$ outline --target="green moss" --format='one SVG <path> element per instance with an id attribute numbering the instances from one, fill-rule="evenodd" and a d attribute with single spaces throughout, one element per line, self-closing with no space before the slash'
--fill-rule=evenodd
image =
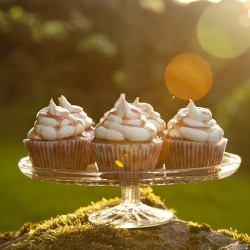
<path id="1" fill-rule="evenodd" d="M 162 207 L 162 208 L 166 206 L 159 196 L 157 196 L 153 193 L 153 189 L 150 187 L 142 187 L 144 188 L 140 188 L 140 192 L 141 200 L 144 204 L 146 204 L 150 206 Z"/>
<path id="2" fill-rule="evenodd" d="M 206 244 L 212 245 L 212 249 L 217 249 L 209 240 L 205 234 L 199 235 L 200 232 L 208 233 L 213 231 L 208 224 L 199 224 L 192 222 L 188 223 L 182 222 L 178 224 L 178 220 L 172 222 L 168 224 L 164 228 L 160 226 L 140 229 L 123 229 L 115 228 L 110 225 L 93 225 L 88 220 L 89 214 L 105 207 L 113 206 L 119 202 L 120 198 L 116 198 L 108 200 L 104 199 L 96 203 L 93 203 L 89 206 L 80 208 L 72 214 L 62 215 L 56 217 L 37 224 L 27 223 L 17 232 L 7 233 L 0 235 L 0 249 L 24 250 L 29 249 L 36 250 L 58 249 L 62 250 L 67 249 L 104 250 L 139 250 L 143 249 L 158 250 L 190 249 L 191 250 L 197 249 L 197 246 L 202 246 Z M 165 206 L 159 197 L 154 195 L 151 188 L 145 188 L 141 190 L 141 197 L 143 202 L 153 206 Z M 167 239 L 164 230 L 170 230 L 174 224 L 176 227 L 183 226 L 180 234 L 178 235 L 176 240 L 172 242 L 174 235 Z M 223 233 L 238 240 L 250 243 L 249 236 L 230 231 L 224 230 Z M 185 238 L 180 244 L 180 237 Z"/>
<path id="3" fill-rule="evenodd" d="M 206 232 L 218 232 L 228 236 L 233 239 L 239 241 L 249 244 L 250 244 L 250 237 L 246 234 L 238 233 L 237 230 L 235 230 L 229 229 L 231 230 L 222 229 L 215 231 L 213 231 L 211 227 L 207 224 L 203 223 L 204 224 L 200 224 L 193 222 L 189 222 L 188 224 L 188 228 L 189 232 L 193 234 L 189 238 L 189 242 L 190 246 L 195 246 L 206 243 L 208 241 L 206 237 L 203 236 L 201 237 L 196 234 L 198 234 L 203 231 Z M 191 247 L 188 249 L 192 249 Z"/>
<path id="4" fill-rule="evenodd" d="M 86 221 L 83 222 L 79 220 L 72 220 L 65 217 L 62 225 L 61 218 L 54 219 L 46 222 L 39 228 L 33 232 L 31 231 L 26 239 L 19 243 L 11 245 L 11 249 L 81 249 L 116 250 L 114 249 L 121 250 L 129 249 L 133 250 L 146 249 L 167 249 L 168 243 L 164 242 L 162 235 L 156 230 L 136 230 L 131 234 L 131 230 L 121 229 L 117 229 L 109 225 L 92 225 Z"/>
<path id="5" fill-rule="evenodd" d="M 221 229 L 216 231 L 224 234 L 235 239 L 236 240 L 242 241 L 247 243 L 250 244 L 250 236 L 247 234 L 242 233 L 238 233 L 238 231 L 237 230 L 233 230 L 231 227 L 229 230 L 225 229 Z"/>
<path id="6" fill-rule="evenodd" d="M 165 242 L 162 235 L 157 228 L 148 228 L 137 230 L 118 229 L 108 225 L 93 225 L 87 221 L 89 214 L 99 209 L 106 207 L 113 206 L 119 202 L 119 198 L 115 198 L 109 200 L 103 199 L 97 203 L 93 203 L 89 206 L 80 208 L 74 213 L 71 214 L 58 216 L 49 220 L 44 221 L 39 224 L 35 224 L 27 223 L 20 229 L 19 236 L 25 234 L 26 236 L 20 241 L 14 242 L 10 245 L 10 249 L 67 249 L 116 250 L 122 250 L 129 249 L 133 250 L 146 249 L 171 249 L 169 243 Z M 164 206 L 164 205 L 160 198 L 154 195 L 151 188 L 141 189 L 142 201 L 150 205 L 159 206 Z M 5 240 L 13 240 L 7 237 L 6 235 Z"/>
<path id="7" fill-rule="evenodd" d="M 190 233 L 198 233 L 202 231 L 209 232 L 213 231 L 212 230 L 211 228 L 208 224 L 202 223 L 204 224 L 200 224 L 193 222 L 189 222 L 188 225 L 188 229 Z"/>
<path id="8" fill-rule="evenodd" d="M 20 235 L 23 235 L 28 232 L 32 230 L 35 230 L 38 226 L 39 225 L 34 223 L 28 222 L 24 224 L 19 230 Z"/>

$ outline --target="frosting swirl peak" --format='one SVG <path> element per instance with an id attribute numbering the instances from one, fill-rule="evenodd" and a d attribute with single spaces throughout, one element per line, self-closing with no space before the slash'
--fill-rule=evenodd
<path id="1" fill-rule="evenodd" d="M 189 103 L 187 107 L 179 110 L 177 114 L 169 121 L 167 126 L 168 128 L 167 132 L 167 136 L 171 138 L 177 138 L 190 140 L 194 141 L 209 142 L 216 143 L 221 140 L 224 135 L 223 129 L 218 125 L 214 119 L 212 119 L 212 114 L 210 110 L 205 108 L 200 107 L 196 107 L 193 101 L 189 99 Z"/>
<path id="2" fill-rule="evenodd" d="M 62 107 L 68 110 L 72 116 L 73 115 L 75 118 L 79 118 L 83 120 L 85 124 L 85 129 L 87 129 L 91 127 L 93 123 L 93 122 L 92 118 L 88 117 L 86 113 L 84 112 L 82 107 L 75 105 L 70 104 L 67 100 L 62 94 L 61 97 L 58 98 L 59 104 Z"/>
<path id="3" fill-rule="evenodd" d="M 72 136 L 81 134 L 85 129 L 84 122 L 80 119 L 73 117 L 68 110 L 56 105 L 52 99 L 51 100 L 48 107 L 42 109 L 38 112 L 36 117 L 37 119 L 35 123 L 33 128 L 28 132 L 28 139 L 45 140 L 54 140 L 67 138 Z"/>
<path id="4" fill-rule="evenodd" d="M 101 122 L 96 125 L 94 134 L 97 139 L 102 139 L 118 141 L 122 141 L 126 140 L 131 141 L 147 141 L 151 140 L 155 137 L 157 132 L 155 127 L 144 118 L 140 110 L 127 102 L 124 96 L 121 96 L 119 101 L 116 107 L 111 109 L 111 110 L 101 121 Z"/>
<path id="5" fill-rule="evenodd" d="M 166 127 L 166 124 L 164 120 L 163 120 L 158 112 L 154 111 L 153 107 L 149 104 L 144 102 L 139 102 L 139 98 L 138 96 L 132 104 L 141 110 L 143 116 L 151 123 L 156 127 L 157 131 L 158 135 L 159 134 L 163 133 Z"/>

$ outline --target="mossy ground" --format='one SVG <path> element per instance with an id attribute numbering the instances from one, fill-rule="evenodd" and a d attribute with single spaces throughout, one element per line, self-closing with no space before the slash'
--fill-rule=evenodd
<path id="1" fill-rule="evenodd" d="M 62 215 L 56 217 L 36 224 L 26 223 L 18 232 L 6 233 L 0 235 L 0 248 L 3 249 L 58 249 L 63 249 L 110 250 L 123 250 L 160 249 L 164 250 L 171 249 L 197 249 L 197 244 L 200 244 L 202 240 L 206 240 L 205 237 L 198 237 L 200 232 L 212 232 L 211 226 L 204 224 L 200 225 L 195 223 L 183 223 L 187 228 L 190 234 L 187 241 L 178 247 L 170 241 L 166 240 L 161 226 L 141 229 L 117 229 L 110 225 L 94 225 L 88 222 L 88 218 L 89 214 L 101 208 L 114 205 L 119 202 L 118 197 L 110 200 L 103 199 L 101 202 L 94 203 L 89 206 L 80 208 L 72 214 Z M 141 190 L 141 201 L 149 205 L 154 206 L 163 207 L 164 205 L 160 198 L 152 193 L 152 188 L 145 188 Z M 232 238 L 245 242 L 250 242 L 249 236 L 245 235 L 243 236 L 234 232 L 224 231 L 223 233 Z"/>

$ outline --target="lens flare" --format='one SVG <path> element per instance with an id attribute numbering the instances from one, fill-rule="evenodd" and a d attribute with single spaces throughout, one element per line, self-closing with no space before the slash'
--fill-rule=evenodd
<path id="1" fill-rule="evenodd" d="M 245 11 L 242 5 L 236 2 L 226 1 L 216 5 L 211 5 L 206 8 L 200 17 L 197 26 L 197 37 L 201 47 L 207 52 L 211 55 L 218 58 L 225 58 L 225 59 L 237 57 L 246 51 L 250 46 L 250 28 L 242 25 L 242 14 L 244 17 Z"/>
<path id="2" fill-rule="evenodd" d="M 173 58 L 167 66 L 165 72 L 165 82 L 167 87 L 171 94 L 182 100 L 190 100 L 188 99 L 196 100 L 201 98 L 207 94 L 212 85 L 213 79 L 213 73 L 210 66 L 206 60 L 200 56 L 195 54 L 189 53 L 183 53 L 185 54 L 180 54 Z"/>
<path id="3" fill-rule="evenodd" d="M 218 3 L 222 1 L 220 0 L 173 0 L 174 2 L 185 5 L 196 2 L 205 1 L 213 3 Z"/>
<path id="4" fill-rule="evenodd" d="M 250 3 L 248 8 L 247 11 L 247 13 L 246 14 L 242 14 L 240 17 L 239 21 L 242 26 L 245 27 L 250 27 Z"/>

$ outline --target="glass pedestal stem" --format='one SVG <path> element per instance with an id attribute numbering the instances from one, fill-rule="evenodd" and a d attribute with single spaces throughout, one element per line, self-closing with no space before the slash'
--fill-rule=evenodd
<path id="1" fill-rule="evenodd" d="M 140 187 L 136 185 L 126 186 L 128 185 L 122 185 L 121 188 L 121 200 L 120 205 L 123 206 L 135 204 L 133 205 L 139 205 L 140 203 Z"/>
<path id="2" fill-rule="evenodd" d="M 140 228 L 160 225 L 166 223 L 173 218 L 173 213 L 167 210 L 151 207 L 144 204 L 140 201 L 140 189 L 139 185 L 121 185 L 121 189 L 122 193 L 121 202 L 116 206 L 99 211 L 94 213 L 89 216 L 89 221 L 96 224 L 109 224 L 121 228 Z"/>

